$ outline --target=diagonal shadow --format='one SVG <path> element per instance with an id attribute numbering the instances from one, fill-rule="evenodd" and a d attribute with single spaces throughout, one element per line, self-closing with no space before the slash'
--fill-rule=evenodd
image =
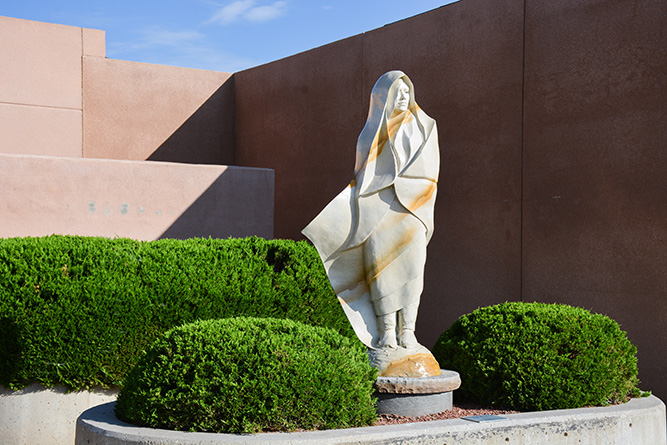
<path id="1" fill-rule="evenodd" d="M 220 238 L 258 236 L 266 238 L 273 238 L 274 208 L 274 171 L 269 169 L 257 169 L 233 166 L 235 159 L 235 92 L 234 76 L 232 74 L 147 160 L 194 164 L 212 164 L 229 166 L 177 219 L 159 238 L 183 239 L 195 237 L 207 237 Z"/>
<path id="2" fill-rule="evenodd" d="M 218 238 L 258 236 L 269 239 L 273 238 L 274 202 L 274 170 L 264 169 L 232 166 L 227 168 L 182 214 L 159 238 L 184 239 L 194 237 L 209 237 Z"/>
<path id="3" fill-rule="evenodd" d="M 234 75 L 232 75 L 166 140 L 149 156 L 147 160 L 154 161 L 163 161 L 193 164 L 209 164 L 230 165 L 234 163 L 235 142 L 234 133 L 235 104 L 234 95 Z"/>

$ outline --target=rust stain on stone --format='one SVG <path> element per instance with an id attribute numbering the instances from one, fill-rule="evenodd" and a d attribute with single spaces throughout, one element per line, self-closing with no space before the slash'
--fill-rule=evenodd
<path id="1" fill-rule="evenodd" d="M 406 247 L 409 246 L 412 241 L 415 237 L 416 230 L 414 228 L 405 232 L 401 238 L 396 240 L 394 248 L 390 250 L 389 255 L 383 258 L 375 258 L 375 260 L 367 275 L 367 280 L 369 283 L 376 280 L 382 273 L 386 267 L 387 267 L 402 254 Z"/>
<path id="2" fill-rule="evenodd" d="M 431 354 L 419 353 L 417 354 L 411 355 L 391 363 L 379 374 L 384 377 L 422 377 L 437 376 L 441 374 L 440 366 Z"/>

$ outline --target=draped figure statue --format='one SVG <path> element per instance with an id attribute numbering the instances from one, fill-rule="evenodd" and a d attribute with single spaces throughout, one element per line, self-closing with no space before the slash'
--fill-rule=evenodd
<path id="1" fill-rule="evenodd" d="M 348 186 L 328 204 L 302 232 L 315 246 L 322 259 L 330 281 L 359 339 L 371 350 L 426 349 L 419 345 L 414 333 L 418 308 L 423 287 L 423 277 L 427 245 L 433 233 L 433 217 L 439 169 L 439 150 L 436 123 L 419 108 L 415 100 L 414 85 L 402 71 L 390 71 L 379 78 L 372 90 L 370 108 L 366 124 L 358 137 L 354 177 Z"/>

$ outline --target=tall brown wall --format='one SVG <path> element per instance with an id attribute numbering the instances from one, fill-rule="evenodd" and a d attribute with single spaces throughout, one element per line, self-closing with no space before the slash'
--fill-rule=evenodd
<path id="1" fill-rule="evenodd" d="M 656 0 L 589 0 L 584 2 L 564 0 L 528 0 L 526 6 L 526 34 L 524 122 L 523 300 L 557 301 L 592 309 L 609 315 L 619 322 L 639 349 L 640 377 L 645 387 L 666 398 L 667 314 L 667 2 Z"/>
<path id="2" fill-rule="evenodd" d="M 435 234 L 429 246 L 425 286 L 418 324 L 418 337 L 428 346 L 459 316 L 478 307 L 510 300 L 566 302 L 617 318 L 639 349 L 640 375 L 645 387 L 667 397 L 667 384 L 660 377 L 665 373 L 667 298 L 667 182 L 665 57 L 667 20 L 667 4 L 660 0 L 463 0 L 422 15 L 266 65 L 235 74 L 236 114 L 236 163 L 276 169 L 275 237 L 302 239 L 300 231 L 352 178 L 356 139 L 365 122 L 370 92 L 376 79 L 387 70 L 402 69 L 413 79 L 419 105 L 438 122 L 442 160 Z"/>
<path id="3" fill-rule="evenodd" d="M 429 247 L 425 288 L 417 333 L 425 344 L 432 344 L 442 330 L 463 313 L 500 301 L 521 298 L 521 131 L 523 4 L 514 0 L 465 0 L 423 15 L 273 63 L 235 74 L 237 163 L 272 168 L 276 170 L 276 192 L 275 237 L 302 238 L 299 231 L 352 179 L 356 140 L 367 115 L 370 92 L 378 76 L 391 69 L 403 69 L 414 81 L 416 98 L 421 107 L 438 122 L 442 159 L 438 201 L 436 205 L 436 231 Z"/>

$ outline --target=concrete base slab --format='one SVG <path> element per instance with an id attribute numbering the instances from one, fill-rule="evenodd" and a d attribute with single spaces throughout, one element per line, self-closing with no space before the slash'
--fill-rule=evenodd
<path id="1" fill-rule="evenodd" d="M 441 445 L 446 442 L 465 445 L 546 444 L 557 444 L 654 445 L 665 444 L 667 439 L 665 405 L 660 399 L 651 396 L 646 398 L 634 399 L 623 405 L 514 414 L 502 416 L 508 420 L 477 423 L 460 419 L 338 430 L 290 433 L 272 433 L 249 435 L 180 432 L 136 427 L 118 420 L 113 413 L 113 402 L 89 409 L 77 420 L 76 444 L 103 443 L 107 445 L 134 444 L 237 444 L 269 445 L 334 444 L 366 444 L 381 445 L 398 444 Z"/>

